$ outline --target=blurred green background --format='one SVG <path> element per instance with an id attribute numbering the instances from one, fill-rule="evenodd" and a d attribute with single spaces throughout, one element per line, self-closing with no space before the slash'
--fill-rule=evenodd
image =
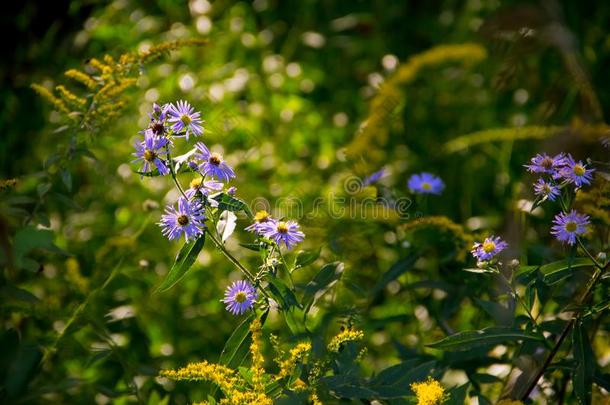
<path id="1" fill-rule="evenodd" d="M 468 235 L 490 229 L 503 234 L 522 263 L 549 261 L 562 256 L 561 248 L 552 242 L 547 228 L 552 211 L 526 215 L 521 207 L 533 197 L 522 165 L 537 151 L 569 151 L 579 158 L 607 159 L 608 152 L 597 139 L 607 131 L 603 118 L 609 114 L 610 8 L 604 2 L 544 1 L 302 1 L 256 0 L 252 2 L 224 1 L 12 1 L 3 8 L 2 23 L 10 31 L 0 65 L 2 107 L 0 117 L 0 178 L 18 181 L 0 196 L 0 242 L 2 246 L 2 343 L 0 347 L 0 398 L 7 403 L 155 403 L 166 397 L 172 404 L 201 400 L 202 386 L 163 382 L 155 377 L 158 370 L 202 359 L 215 360 L 238 321 L 225 311 L 220 300 L 226 284 L 240 275 L 208 245 L 182 283 L 164 294 L 154 294 L 181 244 L 165 241 L 157 225 L 163 206 L 177 197 L 167 179 L 140 179 L 130 164 L 133 140 L 146 123 L 151 104 L 186 99 L 202 112 L 206 129 L 204 143 L 221 147 L 238 176 L 234 183 L 242 200 L 259 204 L 266 200 L 277 214 L 287 211 L 300 222 L 307 237 L 300 249 L 323 248 L 320 260 L 295 276 L 307 282 L 322 262 L 345 261 L 345 274 L 315 318 L 313 329 L 324 336 L 334 335 L 348 314 L 366 331 L 369 354 L 364 368 L 372 372 L 443 336 L 443 331 L 486 326 L 490 319 L 472 304 L 472 298 L 486 294 L 487 287 L 461 272 L 466 241 L 443 229 L 427 229 L 414 235 L 404 226 L 416 217 L 446 216 L 464 227 Z M 60 116 L 31 90 L 30 83 L 65 84 L 64 70 L 84 69 L 89 58 L 143 51 L 166 40 L 206 38 L 206 46 L 181 48 L 143 67 L 125 110 L 86 142 L 88 152 L 72 153 L 61 169 L 44 169 L 44 163 L 55 151 L 70 148 L 74 133 L 54 131 L 62 125 Z M 423 67 L 410 81 L 396 85 L 399 103 L 383 119 L 384 130 L 363 131 L 360 125 L 374 114 L 385 114 L 370 107 L 381 85 L 414 56 L 437 45 L 475 43 L 487 49 L 483 61 L 450 61 Z M 420 170 L 438 174 L 447 184 L 443 197 L 413 202 L 402 215 L 372 216 L 331 215 L 327 208 L 335 197 L 363 198 L 372 195 L 390 199 L 407 196 L 406 179 Z M 367 293 L 389 266 L 415 247 L 426 252 L 416 269 L 372 298 Z M 250 242 L 243 217 L 227 248 L 251 267 L 259 265 L 256 255 L 239 247 L 238 242 Z M 346 187 L 346 179 L 361 178 L 383 167 L 388 171 L 378 188 L 363 188 L 355 197 Z M 469 134 L 496 128 L 510 128 L 498 141 L 471 135 L 454 151 L 447 148 L 448 142 Z M 425 279 L 442 283 L 445 295 L 405 286 Z M 597 334 L 604 363 L 609 363 L 607 325 Z M 20 254 L 39 264 L 10 269 L 8 258 Z M 283 321 L 272 313 L 268 328 L 282 335 Z M 547 127 L 544 139 L 531 135 L 533 126 Z M 297 199 L 299 205 L 291 210 L 285 198 Z"/>

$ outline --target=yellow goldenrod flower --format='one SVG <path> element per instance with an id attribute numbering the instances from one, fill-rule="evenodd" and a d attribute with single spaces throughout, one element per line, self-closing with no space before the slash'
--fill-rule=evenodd
<path id="1" fill-rule="evenodd" d="M 312 403 L 312 405 L 323 405 L 323 404 L 319 399 L 316 393 L 315 392 L 310 395 L 309 399 Z"/>
<path id="2" fill-rule="evenodd" d="M 294 372 L 297 362 L 301 361 L 308 355 L 311 350 L 311 344 L 307 342 L 305 343 L 299 343 L 297 346 L 290 350 L 288 358 L 280 363 L 280 371 L 276 377 L 277 380 L 281 379 L 290 375 Z"/>
<path id="3" fill-rule="evenodd" d="M 497 405 L 523 405 L 523 402 L 522 402 L 518 400 L 507 399 L 503 399 L 498 402 Z"/>
<path id="4" fill-rule="evenodd" d="M 196 381 L 203 380 L 212 382 L 220 387 L 223 392 L 228 393 L 232 391 L 235 384 L 238 380 L 235 371 L 221 365 L 210 363 L 203 361 L 202 362 L 189 364 L 185 367 L 175 370 L 163 370 L 160 374 L 161 376 L 176 380 L 191 380 Z"/>
<path id="5" fill-rule="evenodd" d="M 70 78 L 82 84 L 91 90 L 95 89 L 97 83 L 92 77 L 85 73 L 75 69 L 70 69 L 64 73 L 66 77 Z"/>
<path id="6" fill-rule="evenodd" d="M 351 328 L 348 328 L 332 338 L 331 342 L 328 345 L 328 350 L 332 352 L 338 352 L 342 344 L 351 341 L 359 341 L 364 338 L 364 334 L 362 331 Z"/>
<path id="7" fill-rule="evenodd" d="M 444 389 L 441 384 L 437 381 L 429 377 L 427 381 L 423 382 L 419 382 L 411 384 L 411 388 L 414 392 L 418 401 L 416 405 L 439 405 L 443 403 L 447 398 Z"/>
<path id="8" fill-rule="evenodd" d="M 250 347 L 250 351 L 252 358 L 252 366 L 251 366 L 253 386 L 257 392 L 264 392 L 264 383 L 263 381 L 264 371 L 263 367 L 264 363 L 264 358 L 261 352 L 261 325 L 259 319 L 255 319 L 251 324 L 250 329 L 252 336 L 252 342 Z"/>

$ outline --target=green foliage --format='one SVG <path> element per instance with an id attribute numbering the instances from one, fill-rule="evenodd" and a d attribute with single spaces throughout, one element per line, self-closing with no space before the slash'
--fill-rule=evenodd
<path id="1" fill-rule="evenodd" d="M 261 291 L 257 313 L 263 324 L 264 393 L 278 403 L 417 403 L 411 384 L 435 377 L 445 386 L 449 404 L 496 403 L 500 398 L 523 399 L 529 387 L 543 381 L 524 403 L 605 403 L 610 387 L 608 240 L 609 212 L 608 151 L 598 140 L 608 136 L 608 38 L 604 32 L 610 13 L 607 5 L 562 1 L 526 5 L 521 2 L 402 2 L 158 1 L 72 2 L 67 6 L 26 0 L 7 20 L 13 36 L 0 67 L 3 76 L 0 149 L 0 403 L 141 403 L 154 404 L 219 403 L 224 397 L 212 383 L 169 382 L 158 374 L 205 358 L 234 370 L 244 388 L 253 386 L 250 327 L 254 314 L 233 317 L 223 309 L 222 293 L 230 282 L 249 271 Z M 236 229 L 230 236 L 210 234 L 190 242 L 167 242 L 157 225 L 165 204 L 176 200 L 174 186 L 156 173 L 142 175 L 132 161 L 133 141 L 148 122 L 150 105 L 186 98 L 203 114 L 205 132 L 199 140 L 221 149 L 237 173 L 237 194 L 218 193 L 214 222 L 227 212 L 236 213 Z M 522 168 L 535 153 L 568 151 L 596 169 L 594 181 L 560 203 L 535 199 L 530 184 L 537 179 Z M 261 208 L 278 217 L 297 218 L 307 239 L 279 262 L 272 262 L 272 244 L 243 230 Z M 562 203 L 590 216 L 591 225 L 578 246 L 561 245 L 548 231 Z M 473 243 L 491 234 L 502 235 L 511 245 L 496 267 L 477 266 L 470 253 Z M 404 187 L 410 175 L 424 170 L 440 176 L 447 186 L 441 196 L 414 196 Z M 303 341 L 311 344 L 311 354 L 278 380 L 274 380 L 291 350 Z M 194 177 L 185 149 L 172 158 L 179 183 L 188 184 Z M 327 348 L 334 335 L 361 329 L 360 340 L 340 342 L 336 351 Z M 386 175 L 366 186 L 364 178 L 384 166 Z"/>

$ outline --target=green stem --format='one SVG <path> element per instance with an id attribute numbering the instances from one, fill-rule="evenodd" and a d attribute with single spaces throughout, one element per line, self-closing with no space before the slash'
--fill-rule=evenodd
<path id="1" fill-rule="evenodd" d="M 596 267 L 597 267 L 600 269 L 604 268 L 603 267 L 602 264 L 597 261 L 593 256 L 586 248 L 582 242 L 580 238 L 577 237 L 576 239 L 578 243 L 581 248 L 591 260 L 592 260 Z"/>
<path id="2" fill-rule="evenodd" d="M 180 184 L 177 179 L 176 173 L 175 173 L 173 165 L 173 161 L 172 161 L 169 147 L 169 143 L 166 147 L 168 163 L 171 175 L 174 182 L 180 192 L 184 198 L 188 200 Z"/>
<path id="3" fill-rule="evenodd" d="M 574 325 L 576 320 L 580 315 L 580 310 L 573 314 L 571 319 L 565 327 L 542 366 L 530 383 L 526 391 L 521 397 L 521 401 L 525 401 L 529 396 L 548 367 L 559 350 L 562 344 Z M 582 295 L 581 295 L 577 301 L 577 305 L 580 307 L 588 298 L 597 282 L 598 282 L 604 272 L 608 268 L 609 264 L 608 262 L 605 266 L 596 268 L 594 274 L 591 279 Z"/>
<path id="4" fill-rule="evenodd" d="M 215 245 L 225 256 L 229 261 L 233 264 L 248 278 L 251 283 L 256 284 L 256 279 L 252 273 L 247 269 L 229 252 L 226 249 L 222 243 L 216 239 L 212 232 L 211 233 L 209 229 L 205 232 L 207 232 L 210 238 Z M 268 298 L 270 298 L 269 294 L 263 289 L 265 288 L 260 288 L 261 292 Z"/>

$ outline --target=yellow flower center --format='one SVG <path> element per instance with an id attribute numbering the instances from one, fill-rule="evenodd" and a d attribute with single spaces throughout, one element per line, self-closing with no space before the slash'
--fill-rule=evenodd
<path id="1" fill-rule="evenodd" d="M 543 189 L 544 194 L 548 194 L 547 195 L 551 193 L 551 189 L 550 185 L 546 184 L 543 188 Z"/>
<path id="2" fill-rule="evenodd" d="M 185 114 L 182 114 L 180 118 L 181 122 L 186 126 L 190 124 L 192 120 L 191 117 Z"/>
<path id="3" fill-rule="evenodd" d="M 568 232 L 574 232 L 576 231 L 578 227 L 577 223 L 573 221 L 570 221 L 565 224 L 565 230 Z"/>
<path id="4" fill-rule="evenodd" d="M 277 224 L 277 231 L 284 234 L 288 232 L 288 227 L 286 223 L 282 221 Z"/>
<path id="5" fill-rule="evenodd" d="M 183 214 L 182 214 L 178 216 L 177 221 L 179 225 L 184 226 L 188 224 L 189 222 L 189 220 L 187 216 Z"/>
<path id="6" fill-rule="evenodd" d="M 261 222 L 265 222 L 269 219 L 270 215 L 267 211 L 263 210 L 256 212 L 255 217 L 254 216 L 255 221 L 261 223 Z"/>
<path id="7" fill-rule="evenodd" d="M 425 190 L 430 190 L 432 189 L 432 185 L 428 182 L 423 182 L 421 186 L 422 189 Z"/>
<path id="8" fill-rule="evenodd" d="M 496 248 L 496 246 L 494 242 L 490 241 L 487 241 L 483 243 L 483 249 L 485 253 L 489 253 L 493 252 Z"/>
<path id="9" fill-rule="evenodd" d="M 200 177 L 192 180 L 191 180 L 190 184 L 190 188 L 197 190 L 201 187 L 202 183 L 202 179 Z"/>
<path id="10" fill-rule="evenodd" d="M 222 162 L 222 157 L 220 154 L 216 153 L 212 153 L 209 158 L 209 163 L 213 164 L 217 166 Z"/>
<path id="11" fill-rule="evenodd" d="M 244 291 L 240 291 L 236 293 L 234 299 L 236 302 L 241 303 L 245 302 L 247 300 L 247 296 L 245 292 Z"/>
<path id="12" fill-rule="evenodd" d="M 578 176 L 582 176 L 585 174 L 586 170 L 582 165 L 576 164 L 575 166 L 574 164 L 573 170 L 574 174 Z"/>
<path id="13" fill-rule="evenodd" d="M 153 151 L 149 149 L 145 149 L 143 156 L 146 161 L 150 162 L 154 161 L 157 156 L 157 154 Z"/>

